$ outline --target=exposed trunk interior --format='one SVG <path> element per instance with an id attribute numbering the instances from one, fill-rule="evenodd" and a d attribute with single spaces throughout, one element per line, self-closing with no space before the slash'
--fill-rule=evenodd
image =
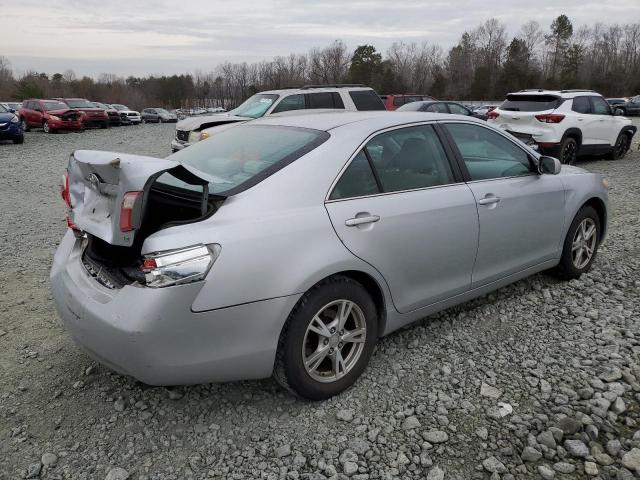
<path id="1" fill-rule="evenodd" d="M 87 270 L 102 284 L 111 288 L 118 288 L 131 283 L 144 281 L 144 275 L 141 270 L 141 249 L 145 239 L 153 233 L 168 227 L 200 221 L 213 215 L 224 201 L 224 197 L 208 194 L 208 183 L 183 169 L 175 169 L 162 175 L 170 175 L 193 185 L 201 185 L 201 190 L 197 191 L 171 186 L 153 179 L 151 185 L 145 189 L 141 225 L 137 231 L 133 245 L 129 247 L 112 245 L 90 234 L 87 235 L 87 244 L 83 258 Z"/>

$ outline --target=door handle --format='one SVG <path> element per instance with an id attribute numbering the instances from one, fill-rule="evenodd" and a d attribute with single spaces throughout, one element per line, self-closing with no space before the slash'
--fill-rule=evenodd
<path id="1" fill-rule="evenodd" d="M 490 196 L 486 196 L 476 202 L 480 205 L 489 205 L 498 203 L 501 199 L 498 197 L 492 195 Z"/>
<path id="2" fill-rule="evenodd" d="M 365 224 L 378 222 L 380 219 L 380 217 L 376 215 L 370 215 L 372 216 L 358 217 L 352 218 L 345 221 L 345 226 L 351 227 Z"/>
<path id="3" fill-rule="evenodd" d="M 577 120 L 579 121 L 583 121 L 583 118 L 582 117 L 578 117 Z"/>

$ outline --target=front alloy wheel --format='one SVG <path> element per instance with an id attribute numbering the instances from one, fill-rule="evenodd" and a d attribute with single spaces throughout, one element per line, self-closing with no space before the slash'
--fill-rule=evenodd
<path id="1" fill-rule="evenodd" d="M 597 242 L 597 238 L 596 234 L 597 230 L 596 224 L 592 218 L 585 218 L 579 225 L 575 233 L 572 244 L 572 261 L 576 269 L 583 269 L 590 261 L 594 254 Z"/>
<path id="2" fill-rule="evenodd" d="M 45 120 L 43 122 L 43 129 L 44 133 L 52 133 L 48 122 L 49 121 Z"/>
<path id="3" fill-rule="evenodd" d="M 290 314 L 280 334 L 274 369 L 274 377 L 283 387 L 304 398 L 312 400 L 322 400 L 338 394 L 352 385 L 364 370 L 374 349 L 378 331 L 378 312 L 370 295 L 363 285 L 348 277 L 335 276 L 317 284 L 302 296 Z"/>

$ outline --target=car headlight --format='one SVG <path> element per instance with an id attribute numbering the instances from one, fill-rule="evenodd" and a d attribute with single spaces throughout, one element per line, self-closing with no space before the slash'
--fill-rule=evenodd
<path id="1" fill-rule="evenodd" d="M 53 120 L 61 120 L 60 117 L 53 115 L 49 115 L 49 118 Z"/>
<path id="2" fill-rule="evenodd" d="M 194 143 L 199 141 L 200 140 L 201 132 L 197 131 L 191 131 L 188 138 L 189 143 Z"/>
<path id="3" fill-rule="evenodd" d="M 9 121 L 12 123 L 17 123 L 21 120 L 17 117 L 19 116 L 15 116 Z"/>
<path id="4" fill-rule="evenodd" d="M 603 177 L 601 183 L 602 181 L 602 185 L 607 191 L 609 188 L 609 183 L 608 179 L 607 179 Z"/>
<path id="5" fill-rule="evenodd" d="M 210 137 L 210 134 L 206 132 L 201 132 L 199 139 L 200 140 L 204 140 Z"/>
<path id="6" fill-rule="evenodd" d="M 197 245 L 181 249 L 154 253 L 144 256 L 142 270 L 145 275 L 146 287 L 158 288 L 189 283 L 203 280 L 220 253 L 222 247 L 216 243 L 208 245 Z"/>

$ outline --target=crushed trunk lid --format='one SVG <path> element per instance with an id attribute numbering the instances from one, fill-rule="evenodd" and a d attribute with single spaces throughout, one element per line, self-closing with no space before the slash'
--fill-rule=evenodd
<path id="1" fill-rule="evenodd" d="M 128 247 L 133 245 L 138 229 L 134 228 L 128 231 L 121 231 L 120 217 L 125 196 L 129 192 L 143 192 L 136 198 L 133 208 L 133 225 L 139 228 L 146 208 L 147 199 L 151 186 L 159 176 L 166 172 L 189 184 L 202 186 L 203 206 L 208 202 L 208 182 L 194 174 L 178 163 L 173 161 L 138 155 L 99 151 L 77 150 L 70 156 L 68 168 L 68 185 L 71 207 L 68 218 L 78 229 L 88 233 L 112 245 Z"/>

